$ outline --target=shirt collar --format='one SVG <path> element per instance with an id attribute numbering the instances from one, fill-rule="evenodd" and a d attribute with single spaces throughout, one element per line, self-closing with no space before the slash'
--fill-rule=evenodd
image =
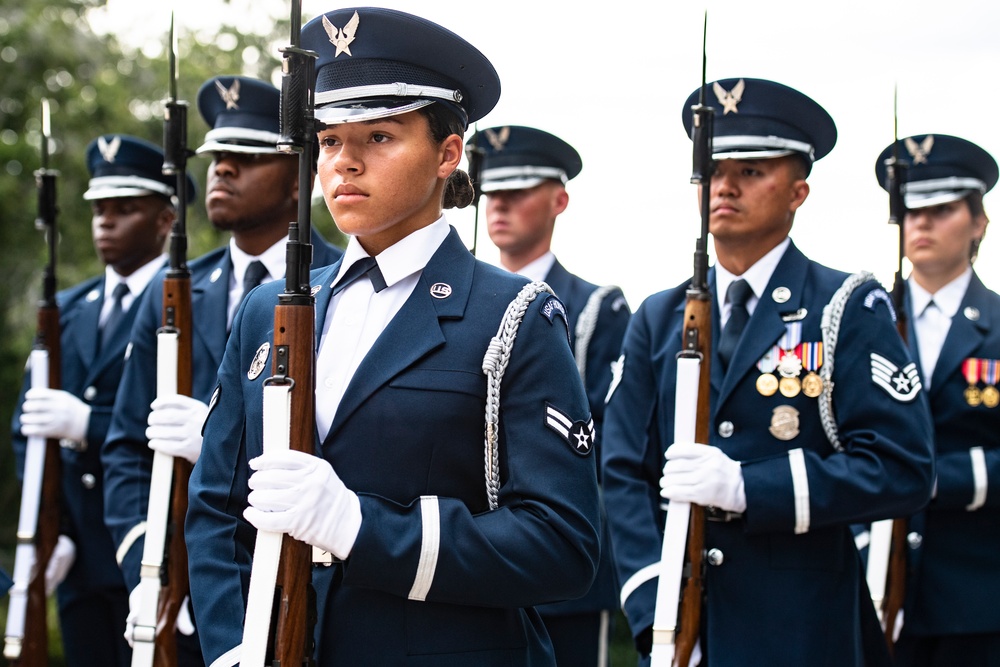
<path id="1" fill-rule="evenodd" d="M 267 270 L 271 279 L 277 279 L 285 275 L 286 267 L 286 254 L 287 236 L 274 244 L 258 256 L 251 255 L 242 250 L 236 245 L 235 240 L 231 237 L 229 243 L 230 255 L 233 268 L 233 278 L 237 285 L 242 285 L 244 276 L 249 265 L 253 261 L 258 260 L 262 262 Z"/>
<path id="2" fill-rule="evenodd" d="M 413 232 L 380 253 L 376 257 L 379 268 L 388 288 L 407 277 L 423 269 L 449 234 L 451 228 L 443 215 L 433 223 Z M 350 236 L 340 268 L 331 286 L 335 285 L 352 264 L 359 259 L 370 256 L 363 248 L 354 236 Z"/>
<path id="3" fill-rule="evenodd" d="M 958 311 L 970 283 L 972 275 L 972 267 L 968 266 L 964 272 L 936 292 L 932 294 L 919 285 L 911 276 L 909 282 L 912 311 L 916 317 L 922 315 L 927 306 L 932 299 L 942 313 L 952 319 Z"/>
<path id="4" fill-rule="evenodd" d="M 767 253 L 740 276 L 733 274 L 719 263 L 715 263 L 716 275 L 717 304 L 721 310 L 724 304 L 727 291 L 730 284 L 740 278 L 745 279 L 753 291 L 752 306 L 748 303 L 748 312 L 752 310 L 760 296 L 765 291 L 773 273 L 791 242 L 790 238 L 786 237 L 783 241 Z"/>
<path id="5" fill-rule="evenodd" d="M 133 272 L 128 276 L 121 276 L 109 265 L 105 267 L 105 298 L 110 297 L 115 287 L 120 283 L 124 282 L 129 287 L 129 294 L 136 296 L 142 293 L 147 285 L 164 265 L 166 258 L 166 254 L 162 254 Z"/>
<path id="6" fill-rule="evenodd" d="M 534 281 L 544 281 L 547 276 L 554 265 L 556 260 L 554 252 L 548 251 L 536 259 L 530 262 L 519 270 L 512 272 L 523 276 Z"/>

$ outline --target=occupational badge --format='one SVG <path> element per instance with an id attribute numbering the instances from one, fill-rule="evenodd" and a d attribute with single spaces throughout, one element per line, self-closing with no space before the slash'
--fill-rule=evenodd
<path id="1" fill-rule="evenodd" d="M 264 342 L 257 350 L 247 372 L 248 379 L 252 381 L 257 379 L 261 374 L 265 368 L 267 359 L 269 354 L 270 346 L 270 342 Z"/>
<path id="2" fill-rule="evenodd" d="M 566 414 L 550 403 L 546 403 L 545 418 L 546 426 L 557 434 L 569 445 L 573 452 L 581 456 L 587 456 L 593 449 L 595 438 L 593 420 L 591 419 L 587 422 L 573 420 Z"/>
<path id="3" fill-rule="evenodd" d="M 796 437 L 800 432 L 799 411 L 793 407 L 788 405 L 782 405 L 774 408 L 772 413 L 771 424 L 769 428 L 770 433 L 777 439 L 783 441 L 789 441 Z"/>
<path id="4" fill-rule="evenodd" d="M 874 384 L 882 388 L 889 396 L 898 401 L 906 403 L 911 402 L 915 399 L 921 387 L 921 382 L 915 363 L 911 362 L 901 369 L 891 361 L 879 354 L 872 352 L 870 356 L 871 362 L 871 378 Z"/>

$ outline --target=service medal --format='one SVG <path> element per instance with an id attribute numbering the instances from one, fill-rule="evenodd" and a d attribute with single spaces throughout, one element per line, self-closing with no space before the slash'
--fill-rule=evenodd
<path id="1" fill-rule="evenodd" d="M 815 398 L 821 395 L 823 388 L 823 381 L 817 373 L 813 372 L 809 372 L 802 380 L 802 391 L 804 395 L 811 398 Z"/>
<path id="2" fill-rule="evenodd" d="M 792 398 L 796 396 L 800 393 L 801 387 L 799 379 L 796 377 L 782 377 L 779 382 L 778 387 L 779 390 L 782 395 L 788 398 Z"/>
<path id="3" fill-rule="evenodd" d="M 794 407 L 786 405 L 782 405 L 773 409 L 771 424 L 769 428 L 770 433 L 776 438 L 783 441 L 793 440 L 799 433 L 799 412 Z"/>
<path id="4" fill-rule="evenodd" d="M 982 404 L 988 408 L 993 408 L 1000 404 L 1000 391 L 994 386 L 991 385 L 984 388 L 981 393 Z"/>
<path id="5" fill-rule="evenodd" d="M 981 392 L 982 403 L 988 408 L 996 407 L 1000 401 L 1000 393 L 996 386 L 998 378 L 998 365 L 1000 365 L 1000 361 L 992 359 L 982 359 L 980 362 L 980 372 L 981 378 L 986 385 Z"/>
<path id="6" fill-rule="evenodd" d="M 759 376 L 756 382 L 756 388 L 761 395 L 768 397 L 774 395 L 779 386 L 779 381 L 772 373 L 764 373 Z"/>
<path id="7" fill-rule="evenodd" d="M 963 375 L 968 383 L 968 387 L 964 390 L 964 396 L 966 401 L 970 406 L 976 407 L 983 403 L 982 394 L 977 385 L 980 374 L 980 369 L 982 360 L 974 358 L 968 358 L 963 361 L 962 368 Z"/>

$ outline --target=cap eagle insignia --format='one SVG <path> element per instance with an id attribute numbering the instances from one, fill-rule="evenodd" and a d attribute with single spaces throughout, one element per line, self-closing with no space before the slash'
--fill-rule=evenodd
<path id="1" fill-rule="evenodd" d="M 510 137 L 511 130 L 509 125 L 499 129 L 499 133 L 491 128 L 484 131 L 485 135 L 487 140 L 496 152 L 502 151 Z"/>
<path id="2" fill-rule="evenodd" d="M 227 89 L 220 81 L 216 80 L 215 85 L 220 96 L 226 105 L 226 110 L 239 108 L 238 104 L 240 97 L 240 83 L 239 79 L 234 79 L 232 85 Z"/>
<path id="3" fill-rule="evenodd" d="M 322 19 L 322 24 L 329 37 L 329 42 L 336 47 L 335 58 L 342 53 L 353 56 L 350 50 L 350 44 L 354 41 L 357 28 L 360 20 L 356 10 L 352 17 L 344 27 L 343 30 L 339 29 L 324 15 Z"/>
<path id="4" fill-rule="evenodd" d="M 904 140 L 905 146 L 908 152 L 913 159 L 913 165 L 917 165 L 922 163 L 926 163 L 934 143 L 934 135 L 929 135 L 918 145 L 913 139 L 909 137 Z"/>
<path id="5" fill-rule="evenodd" d="M 737 105 L 741 102 L 742 97 L 745 87 L 745 81 L 741 78 L 734 86 L 731 91 L 726 91 L 717 81 L 713 85 L 713 90 L 718 100 L 723 106 L 723 116 L 731 112 L 738 113 Z"/>
<path id="6" fill-rule="evenodd" d="M 105 161 L 110 163 L 114 163 L 121 144 L 121 138 L 118 136 L 114 136 L 109 143 L 103 136 L 98 138 L 98 148 L 100 153 Z"/>

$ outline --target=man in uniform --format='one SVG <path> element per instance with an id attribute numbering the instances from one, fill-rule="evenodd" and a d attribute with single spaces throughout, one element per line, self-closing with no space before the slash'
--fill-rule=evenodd
<path id="1" fill-rule="evenodd" d="M 239 76 L 220 76 L 207 81 L 198 92 L 198 108 L 210 129 L 197 153 L 213 155 L 207 178 L 205 205 L 210 221 L 218 229 L 231 231 L 229 244 L 191 262 L 193 396 L 156 397 L 156 332 L 162 322 L 162 274 L 153 282 L 132 331 L 130 356 L 126 363 L 108 441 L 102 454 L 107 476 L 105 518 L 114 539 L 128 589 L 134 592 L 138 583 L 152 462 L 152 449 L 196 462 L 201 450 L 201 429 L 225 347 L 232 318 L 244 295 L 256 285 L 284 277 L 288 223 L 298 217 L 298 197 L 311 195 L 298 192 L 298 161 L 295 155 L 280 154 L 275 147 L 279 137 L 279 90 L 267 83 Z M 340 251 L 313 232 L 314 266 L 327 265 L 341 256 Z M 192 656 L 197 655 L 197 644 L 191 641 Z"/>
<path id="2" fill-rule="evenodd" d="M 477 133 L 468 143 L 482 153 L 481 190 L 487 196 L 486 215 L 490 239 L 500 250 L 500 264 L 507 270 L 547 283 L 566 305 L 575 357 L 589 397 L 599 453 L 605 400 L 612 376 L 612 363 L 617 360 L 630 312 L 622 291 L 615 286 L 599 287 L 567 271 L 550 250 L 556 218 L 568 208 L 569 196 L 565 184 L 580 173 L 583 164 L 578 153 L 570 144 L 547 132 L 530 127 L 506 126 L 490 128 Z M 607 665 L 611 614 L 617 607 L 617 588 L 614 577 L 609 538 L 604 530 L 600 568 L 592 590 L 581 599 L 543 605 L 539 609 L 554 646 L 559 665 Z"/>
<path id="3" fill-rule="evenodd" d="M 933 417 L 936 472 L 935 492 L 925 511 L 909 518 L 908 551 L 909 570 L 901 633 L 894 654 L 899 667 L 939 667 L 949 665 L 987 665 L 1000 663 L 1000 612 L 995 601 L 1000 597 L 1000 496 L 993 490 L 1000 485 L 1000 396 L 998 389 L 1000 358 L 1000 297 L 984 285 L 972 267 L 988 223 L 982 198 L 998 181 L 998 166 L 992 155 L 968 140 L 942 134 L 929 134 L 900 139 L 896 153 L 910 163 L 902 186 L 905 208 L 904 251 L 913 266 L 904 297 L 910 352 L 917 361 Z M 894 153 L 891 145 L 879 156 L 875 172 L 885 188 L 885 160 Z"/>
<path id="4" fill-rule="evenodd" d="M 862 275 L 854 279 L 808 260 L 788 238 L 795 214 L 810 192 L 806 179 L 814 161 L 829 153 L 836 140 L 835 124 L 823 108 L 802 93 L 775 82 L 745 78 L 712 83 L 716 111 L 709 227 L 718 260 L 708 276 L 712 304 L 709 443 L 674 442 L 677 353 L 681 347 L 687 283 L 650 297 L 633 316 L 625 339 L 621 380 L 611 391 L 606 414 L 603 456 L 605 496 L 624 609 L 641 655 L 649 655 L 664 519 L 660 499 L 690 502 L 705 507 L 706 593 L 700 628 L 700 651 L 711 667 L 861 665 L 875 618 L 849 524 L 918 510 L 930 497 L 933 472 L 929 416 L 915 366 L 894 327 L 890 298 L 876 281 Z M 684 129 L 690 130 L 697 90 L 683 108 Z M 834 326 L 825 336 L 820 324 L 828 303 Z"/>
<path id="5" fill-rule="evenodd" d="M 113 541 L 103 522 L 104 500 L 100 452 L 108 431 L 116 391 L 119 385 L 128 337 L 137 309 L 132 307 L 164 263 L 163 249 L 175 216 L 175 177 L 162 176 L 163 155 L 159 148 L 145 141 L 125 135 L 103 135 L 92 141 L 85 154 L 91 179 L 83 198 L 91 202 L 93 239 L 99 257 L 105 265 L 105 272 L 57 295 L 60 312 L 62 389 L 28 389 L 27 379 L 13 422 L 13 443 L 21 469 L 28 435 L 60 439 L 62 468 L 62 531 L 45 575 L 50 590 L 58 584 L 59 616 L 65 654 L 71 664 L 129 665 L 131 653 L 121 633 L 121 623 L 128 610 L 128 593 L 116 561 Z M 195 193 L 195 182 L 188 176 L 189 193 Z"/>

